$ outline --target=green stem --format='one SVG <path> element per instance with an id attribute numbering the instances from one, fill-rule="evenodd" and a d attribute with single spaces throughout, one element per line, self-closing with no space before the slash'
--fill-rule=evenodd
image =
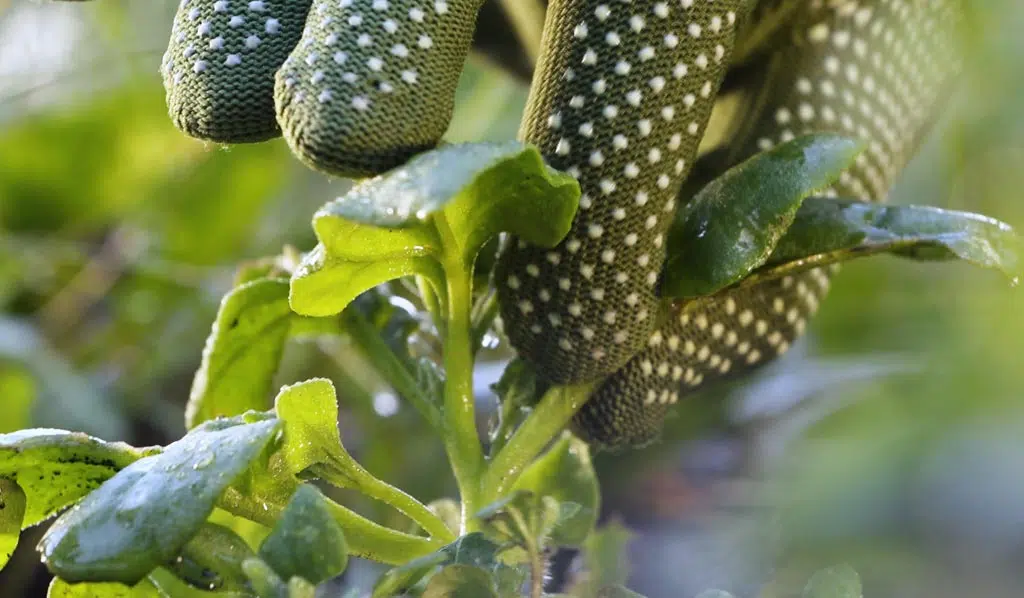
<path id="1" fill-rule="evenodd" d="M 472 299 L 472 283 L 470 274 L 459 261 L 452 267 L 446 268 L 448 284 L 449 320 L 444 342 L 443 356 L 446 375 L 444 406 L 444 436 L 447 451 L 460 492 L 462 505 L 462 533 L 471 531 L 473 516 L 478 509 L 479 477 L 484 467 L 484 459 L 476 425 L 474 396 L 472 379 L 474 363 L 470 318 Z"/>
<path id="2" fill-rule="evenodd" d="M 446 543 L 453 541 L 456 537 L 442 520 L 414 497 L 374 476 L 353 459 L 314 468 L 313 472 L 323 479 L 337 486 L 351 488 L 391 506 L 415 522 L 434 539 L 442 540 Z"/>
<path id="3" fill-rule="evenodd" d="M 403 564 L 415 558 L 429 554 L 444 545 L 444 541 L 434 538 L 429 539 L 400 532 L 380 525 L 330 500 L 325 501 L 334 518 L 342 528 L 351 554 L 386 564 L 395 565 Z M 230 488 L 218 502 L 217 506 L 235 515 L 260 524 L 268 528 L 274 528 L 285 506 L 261 500 L 257 501 Z"/>
<path id="4" fill-rule="evenodd" d="M 424 417 L 432 428 L 439 433 L 444 431 L 440 412 L 427 396 L 423 394 L 415 377 L 411 374 L 403 361 L 397 357 L 370 322 L 355 309 L 346 309 L 342 315 L 346 329 L 355 343 L 375 367 L 376 371 L 406 400 Z"/>
<path id="5" fill-rule="evenodd" d="M 332 501 L 327 501 L 334 518 L 342 528 L 351 554 L 374 561 L 392 565 L 400 565 L 414 559 L 431 553 L 442 547 L 445 543 L 435 538 L 429 539 L 400 532 L 380 525 Z"/>
<path id="6" fill-rule="evenodd" d="M 445 278 L 448 322 L 443 338 L 443 361 L 446 377 L 444 389 L 443 435 L 446 450 L 461 496 L 461 534 L 475 530 L 475 514 L 479 508 L 480 478 L 484 468 L 484 456 L 476 425 L 473 383 L 474 355 L 471 320 L 473 301 L 473 258 L 464 256 L 461 242 L 454 234 L 442 212 L 435 216 L 435 224 L 445 250 L 442 262 Z"/>
<path id="7" fill-rule="evenodd" d="M 519 529 L 520 535 L 524 541 L 524 547 L 528 557 L 531 571 L 530 598 L 541 598 L 543 594 L 544 576 L 544 562 L 538 544 L 538 540 L 534 536 L 531 527 L 527 523 L 519 509 L 511 508 L 507 513 Z"/>
<path id="8" fill-rule="evenodd" d="M 523 471 L 566 426 L 586 401 L 593 388 L 592 384 L 574 386 L 561 386 L 550 389 L 504 447 L 493 460 L 484 475 L 481 485 L 485 501 L 489 502 L 503 496 L 515 482 Z"/>

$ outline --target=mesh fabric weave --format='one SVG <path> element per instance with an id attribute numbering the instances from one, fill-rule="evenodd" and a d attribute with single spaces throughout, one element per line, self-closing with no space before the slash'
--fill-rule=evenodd
<path id="1" fill-rule="evenodd" d="M 655 325 L 656 284 L 665 257 L 665 234 L 672 218 L 681 184 L 689 171 L 729 61 L 737 21 L 747 0 L 687 0 L 627 2 L 599 0 L 553 0 L 548 9 L 542 57 L 536 70 L 521 137 L 539 147 L 549 164 L 577 177 L 583 192 L 579 211 L 567 238 L 551 251 L 513 240 L 504 248 L 495 272 L 502 318 L 512 344 L 546 379 L 563 384 L 596 380 L 623 365 L 646 341 Z"/>
<path id="2" fill-rule="evenodd" d="M 445 132 L 452 115 L 456 86 L 468 53 L 481 0 L 316 0 L 300 41 L 277 75 L 275 94 L 278 118 L 289 146 L 309 166 L 329 173 L 357 178 L 378 174 L 403 163 L 415 154 L 435 146 Z"/>
<path id="3" fill-rule="evenodd" d="M 809 0 L 792 22 L 788 44 L 776 50 L 767 86 L 762 90 L 761 110 L 752 116 L 734 146 L 733 164 L 801 134 L 827 131 L 854 136 L 868 142 L 868 149 L 826 194 L 877 201 L 885 198 L 892 183 L 914 154 L 950 82 L 962 65 L 956 35 L 961 14 L 958 0 L 861 0 L 837 1 Z M 574 427 L 594 444 L 608 448 L 646 444 L 656 438 L 670 406 L 683 396 L 712 381 L 745 373 L 784 353 L 804 329 L 828 291 L 830 271 L 818 269 L 676 307 L 668 323 L 648 337 L 647 348 L 602 384 L 576 417 Z"/>
<path id="4" fill-rule="evenodd" d="M 163 58 L 161 69 L 170 117 L 177 128 L 190 136 L 215 142 L 232 143 L 258 142 L 277 137 L 280 133 L 274 109 L 274 75 L 298 40 L 310 5 L 310 0 L 182 0 L 173 22 L 169 46 Z"/>

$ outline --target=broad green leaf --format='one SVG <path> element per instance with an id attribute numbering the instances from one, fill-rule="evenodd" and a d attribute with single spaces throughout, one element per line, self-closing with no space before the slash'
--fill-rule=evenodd
<path id="1" fill-rule="evenodd" d="M 247 283 L 233 290 L 224 297 L 204 349 L 201 364 L 195 375 L 186 411 L 186 425 L 190 428 L 217 417 L 238 415 L 249 410 L 266 410 L 270 400 L 273 382 L 288 335 L 293 314 L 288 303 L 289 284 L 286 279 L 262 279 Z"/>
<path id="2" fill-rule="evenodd" d="M 342 445 L 338 429 L 338 409 L 335 388 L 330 380 L 318 378 L 283 387 L 275 400 L 276 415 L 283 421 L 284 442 L 280 450 L 289 471 L 296 475 L 315 465 L 352 459 Z"/>
<path id="3" fill-rule="evenodd" d="M 51 582 L 48 589 L 47 598 L 164 598 L 163 594 L 148 580 L 143 580 L 133 586 L 129 586 L 118 583 L 84 583 L 72 584 L 55 577 Z"/>
<path id="4" fill-rule="evenodd" d="M 802 593 L 803 598 L 862 598 L 863 594 L 860 578 L 856 571 L 848 565 L 839 565 L 818 571 L 812 576 Z"/>
<path id="5" fill-rule="evenodd" d="M 582 598 L 596 598 L 600 589 L 612 586 L 624 586 L 628 579 L 629 573 L 626 551 L 632 535 L 620 522 L 613 521 L 607 525 L 591 534 L 584 543 L 583 556 L 586 569 L 586 575 L 577 586 L 573 588 L 573 594 Z"/>
<path id="6" fill-rule="evenodd" d="M 981 215 L 940 209 L 928 206 L 874 204 L 845 199 L 810 198 L 803 204 L 790 228 L 780 241 L 764 267 L 751 277 L 754 282 L 874 254 L 887 253 L 919 260 L 943 260 L 960 259 L 978 266 L 999 270 L 1014 281 L 1020 276 L 1022 240 L 1009 225 Z"/>
<path id="7" fill-rule="evenodd" d="M 661 294 L 670 297 L 691 297 L 711 294 L 740 280 L 766 261 L 779 240 L 790 226 L 802 201 L 835 181 L 862 150 L 861 143 L 831 134 L 819 134 L 800 138 L 757 155 L 728 171 L 710 183 L 679 211 L 669 237 L 667 258 L 663 271 Z"/>
<path id="8" fill-rule="evenodd" d="M 342 530 L 325 504 L 326 498 L 313 486 L 305 484 L 298 489 L 271 533 L 260 547 L 259 557 L 270 566 L 282 579 L 301 578 L 314 584 L 318 584 L 343 573 L 348 561 L 347 545 Z"/>
<path id="9" fill-rule="evenodd" d="M 580 193 L 579 183 L 572 177 L 546 166 L 536 147 L 513 142 L 499 144 L 470 144 L 451 146 L 433 173 L 433 177 L 445 177 L 452 162 L 471 164 L 475 159 L 482 168 L 472 181 L 463 188 L 451 203 L 444 207 L 442 214 L 452 240 L 458 245 L 459 254 L 467 266 L 472 264 L 483 245 L 501 232 L 511 233 L 532 244 L 544 247 L 554 247 L 568 232 L 577 209 Z M 490 166 L 484 166 L 489 154 L 493 157 Z"/>
<path id="10" fill-rule="evenodd" d="M 557 545 L 575 547 L 581 545 L 594 528 L 599 512 L 600 489 L 590 456 L 588 444 L 566 433 L 551 449 L 527 468 L 516 483 L 513 489 L 530 491 L 540 496 L 551 496 L 563 506 L 572 505 L 578 506 L 570 515 L 559 520 L 552 532 L 551 541 Z"/>
<path id="11" fill-rule="evenodd" d="M 12 480 L 0 477 L 0 570 L 2 570 L 13 554 L 18 544 L 27 502 L 25 494 L 19 486 Z"/>
<path id="12" fill-rule="evenodd" d="M 254 553 L 242 538 L 229 529 L 212 523 L 205 523 L 196 534 L 184 546 L 178 556 L 165 566 L 188 585 L 201 590 L 223 592 L 245 592 L 247 579 L 242 570 L 242 563 L 248 558 L 254 557 Z"/>
<path id="13" fill-rule="evenodd" d="M 415 559 L 405 564 L 390 570 L 381 576 L 374 588 L 373 598 L 391 597 L 413 586 L 431 570 L 440 567 L 457 564 L 476 566 L 496 576 L 504 587 L 517 587 L 516 582 L 521 583 L 525 575 L 519 575 L 517 581 L 512 571 L 499 560 L 500 547 L 480 532 L 474 532 L 459 538 L 454 542 L 429 555 Z"/>
<path id="14" fill-rule="evenodd" d="M 32 429 L 0 435 L 0 476 L 15 480 L 28 498 L 22 528 L 35 525 L 76 502 L 124 468 L 146 455 L 155 453 L 159 449 L 137 449 L 123 443 L 109 443 L 81 433 L 47 429 Z"/>
<path id="15" fill-rule="evenodd" d="M 436 283 L 441 280 L 437 263 L 430 258 L 414 255 L 401 255 L 383 256 L 371 260 L 359 261 L 330 256 L 321 243 L 305 256 L 291 279 L 290 304 L 295 312 L 308 316 L 329 316 L 339 313 L 360 294 L 380 284 L 405 276 L 423 274 Z M 381 243 L 381 239 L 367 241 L 371 243 Z M 372 229 L 384 231 L 389 229 Z"/>
<path id="16" fill-rule="evenodd" d="M 197 427 L 180 440 L 171 444 L 160 454 L 136 461 L 118 473 L 54 523 L 40 542 L 40 549 L 50 570 L 67 581 L 117 581 L 133 585 L 155 568 L 175 557 L 211 514 L 215 502 L 229 485 L 258 457 L 280 428 L 280 421 L 254 414 L 235 418 L 211 420 Z"/>
<path id="17" fill-rule="evenodd" d="M 419 225 L 441 211 L 452 228 L 450 233 L 467 248 L 474 247 L 470 260 L 483 242 L 501 231 L 512 232 L 535 244 L 554 245 L 566 234 L 575 212 L 580 187 L 573 178 L 546 166 L 537 148 L 518 142 L 452 144 L 417 156 L 403 166 L 356 186 L 345 196 L 327 205 L 317 216 L 317 234 L 332 253 L 338 250 L 331 237 L 346 246 L 349 241 L 333 233 L 338 223 L 346 221 L 387 228 L 430 229 Z M 336 217 L 319 223 L 321 215 Z"/>
<path id="18" fill-rule="evenodd" d="M 546 167 L 537 149 L 517 142 L 450 145 L 418 156 L 402 167 L 353 187 L 348 194 L 324 206 L 315 216 L 313 226 L 320 244 L 304 258 L 292 279 L 291 306 L 296 312 L 306 315 L 330 315 L 338 313 L 361 292 L 387 281 L 415 274 L 426 276 L 440 294 L 445 289 L 438 269 L 440 262 L 470 269 L 482 245 L 501 232 L 509 232 L 540 246 L 555 246 L 567 232 L 578 205 L 579 187 L 574 178 Z"/>
<path id="19" fill-rule="evenodd" d="M 431 578 L 421 598 L 497 598 L 493 580 L 487 572 L 475 566 L 455 564 L 445 567 Z"/>

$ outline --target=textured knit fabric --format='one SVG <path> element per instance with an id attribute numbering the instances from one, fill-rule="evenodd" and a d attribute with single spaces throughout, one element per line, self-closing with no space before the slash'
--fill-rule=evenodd
<path id="1" fill-rule="evenodd" d="M 538 146 L 550 164 L 577 177 L 582 189 L 580 208 L 567 238 L 551 251 L 511 239 L 500 257 L 495 273 L 502 318 L 512 345 L 546 378 L 559 384 L 593 381 L 620 368 L 648 339 L 656 321 L 656 288 L 665 253 L 665 234 L 673 216 L 680 187 L 691 166 L 729 60 L 740 9 L 747 0 L 683 0 L 661 1 L 553 0 L 548 9 L 542 57 L 535 74 L 522 131 L 523 139 Z"/>
<path id="2" fill-rule="evenodd" d="M 792 23 L 789 44 L 776 50 L 768 85 L 762 91 L 761 110 L 750 118 L 733 147 L 733 163 L 805 133 L 828 131 L 859 137 L 868 144 L 867 150 L 827 194 L 871 200 L 884 200 L 892 183 L 911 158 L 961 62 L 956 33 L 961 14 L 957 0 L 859 0 L 839 1 L 809 0 Z M 784 353 L 805 328 L 829 288 L 830 271 L 818 269 L 673 308 L 669 322 L 647 338 L 647 348 L 602 384 L 577 416 L 574 427 L 594 444 L 608 448 L 641 445 L 656 438 L 669 408 L 682 396 L 716 379 L 744 373 Z"/>
<path id="3" fill-rule="evenodd" d="M 328 173 L 352 177 L 372 176 L 401 164 L 415 154 L 436 145 L 446 131 L 452 114 L 456 87 L 468 53 L 481 0 L 315 0 L 301 40 L 277 75 L 275 96 L 278 118 L 291 149 L 309 166 Z"/>
<path id="4" fill-rule="evenodd" d="M 186 134 L 200 139 L 228 143 L 259 142 L 280 135 L 274 109 L 273 90 L 275 73 L 299 39 L 311 0 L 182 0 L 173 23 L 169 47 L 163 59 L 161 68 L 170 116 L 175 125 Z"/>

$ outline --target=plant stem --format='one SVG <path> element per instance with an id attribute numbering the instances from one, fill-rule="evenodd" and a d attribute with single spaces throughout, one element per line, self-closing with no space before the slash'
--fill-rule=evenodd
<path id="1" fill-rule="evenodd" d="M 444 541 L 434 538 L 429 539 L 400 532 L 380 525 L 328 499 L 326 503 L 334 518 L 342 528 L 351 554 L 386 564 L 395 565 L 403 564 L 415 558 L 429 554 L 444 545 Z M 276 525 L 284 506 L 255 500 L 236 491 L 229 489 L 218 502 L 217 506 L 235 515 L 258 523 L 268 528 L 272 528 Z"/>
<path id="2" fill-rule="evenodd" d="M 335 463 L 329 466 L 316 467 L 313 472 L 323 479 L 337 486 L 351 488 L 392 507 L 408 517 L 416 523 L 433 538 L 449 543 L 456 538 L 440 518 L 412 496 L 372 475 L 353 459 L 345 463 Z"/>
<path id="3" fill-rule="evenodd" d="M 446 266 L 449 306 L 449 321 L 444 340 L 443 357 L 446 375 L 443 421 L 446 448 L 461 495 L 462 509 L 462 533 L 469 532 L 473 524 L 473 517 L 478 509 L 479 479 L 484 463 L 483 453 L 476 427 L 474 394 L 472 379 L 474 362 L 470 318 L 472 303 L 472 285 L 471 272 L 459 258 Z"/>
<path id="4" fill-rule="evenodd" d="M 532 527 L 528 525 L 522 514 L 518 509 L 512 508 L 507 513 L 519 529 L 520 534 L 524 541 L 523 546 L 528 556 L 531 571 L 530 598 L 542 598 L 543 594 L 544 578 L 544 563 L 537 539 L 532 532 Z"/>
<path id="5" fill-rule="evenodd" d="M 398 358 L 369 321 L 355 309 L 346 309 L 342 315 L 346 329 L 355 343 L 375 367 L 376 371 L 406 400 L 424 417 L 432 428 L 440 434 L 444 430 L 440 413 L 434 404 L 422 392 L 417 381 L 411 374 L 402 360 Z"/>
<path id="6" fill-rule="evenodd" d="M 392 565 L 401 565 L 411 560 L 431 553 L 443 546 L 444 542 L 437 539 L 429 539 L 400 532 L 380 525 L 329 499 L 327 503 L 333 516 L 344 532 L 351 554 L 374 561 Z"/>
<path id="7" fill-rule="evenodd" d="M 490 502 L 504 495 L 523 471 L 564 428 L 589 397 L 593 384 L 572 386 L 561 386 L 550 389 L 504 447 L 493 460 L 484 475 L 481 486 L 485 501 Z"/>
<path id="8" fill-rule="evenodd" d="M 519 40 L 522 44 L 531 62 L 536 63 L 540 54 L 545 12 L 544 8 L 538 0 L 501 0 L 501 4 L 513 27 Z"/>

